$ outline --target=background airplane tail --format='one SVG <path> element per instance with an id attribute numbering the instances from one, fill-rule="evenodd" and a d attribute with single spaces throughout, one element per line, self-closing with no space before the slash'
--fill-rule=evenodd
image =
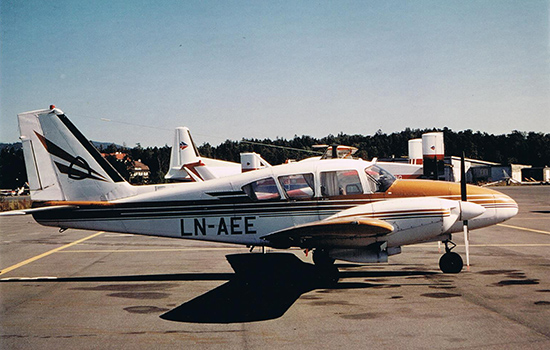
<path id="1" fill-rule="evenodd" d="M 165 175 L 165 179 L 181 181 L 204 181 L 216 178 L 237 174 L 241 172 L 240 164 L 203 157 L 199 153 L 197 148 L 191 136 L 190 130 L 186 127 L 177 127 L 175 131 L 174 141 L 172 147 L 169 172 Z"/>
<path id="2" fill-rule="evenodd" d="M 104 159 L 98 151 L 58 108 L 34 111 L 18 114 L 20 132 L 32 200 L 100 201 L 112 200 L 131 196 L 136 193 L 135 189 L 123 179 L 119 173 Z"/>
<path id="3" fill-rule="evenodd" d="M 189 173 L 184 167 L 189 164 L 194 165 L 200 165 L 201 163 L 200 155 L 191 137 L 189 129 L 185 127 L 179 127 L 175 129 L 174 141 L 172 146 L 169 171 L 165 176 L 166 179 L 177 180 L 186 180 L 184 179 L 192 180 Z"/>

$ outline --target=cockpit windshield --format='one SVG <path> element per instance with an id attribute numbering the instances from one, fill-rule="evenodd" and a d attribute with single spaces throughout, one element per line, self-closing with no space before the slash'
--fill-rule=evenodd
<path id="1" fill-rule="evenodd" d="M 365 169 L 369 183 L 372 192 L 384 192 L 393 184 L 396 179 L 393 175 L 384 169 L 376 165 L 371 165 Z"/>

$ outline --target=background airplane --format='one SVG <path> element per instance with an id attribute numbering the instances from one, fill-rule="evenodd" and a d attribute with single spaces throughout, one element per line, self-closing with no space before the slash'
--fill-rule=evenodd
<path id="1" fill-rule="evenodd" d="M 241 153 L 241 164 L 204 157 L 200 155 L 197 147 L 192 138 L 190 131 L 187 127 L 177 127 L 175 131 L 174 141 L 172 146 L 169 172 L 165 175 L 165 179 L 177 181 L 203 181 L 237 174 L 248 171 L 255 170 L 271 166 L 268 162 L 263 159 L 259 154 L 253 152 Z"/>
<path id="2" fill-rule="evenodd" d="M 201 156 L 196 145 L 193 140 L 189 128 L 185 127 L 179 127 L 175 129 L 174 139 L 172 146 L 169 172 L 165 175 L 165 179 L 176 181 L 202 181 L 227 176 L 234 175 L 243 172 L 260 169 L 271 166 L 268 162 L 255 152 L 240 153 L 241 160 L 240 164 L 232 162 L 214 159 Z M 423 175 L 423 170 L 422 165 L 390 162 L 377 162 L 385 169 L 398 178 L 417 178 Z M 343 145 L 317 145 L 313 147 L 325 149 L 324 156 L 312 157 L 309 159 L 351 159 L 357 148 Z"/>

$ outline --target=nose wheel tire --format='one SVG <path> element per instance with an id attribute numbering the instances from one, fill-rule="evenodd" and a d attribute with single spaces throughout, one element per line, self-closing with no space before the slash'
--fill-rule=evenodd
<path id="1" fill-rule="evenodd" d="M 439 264 L 440 268 L 443 273 L 458 273 L 462 271 L 463 265 L 463 261 L 460 255 L 456 253 L 452 252 L 447 252 L 440 257 Z"/>

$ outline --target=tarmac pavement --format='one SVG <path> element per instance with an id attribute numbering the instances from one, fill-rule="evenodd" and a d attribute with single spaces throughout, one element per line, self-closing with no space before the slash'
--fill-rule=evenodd
<path id="1" fill-rule="evenodd" d="M 327 284 L 311 264 L 311 257 L 299 250 L 273 251 L 266 255 L 249 254 L 247 248 L 231 245 L 70 229 L 62 234 L 55 228 L 39 226 L 30 216 L 0 218 L 0 349 L 162 349 L 166 348 L 221 349 L 307 349 L 330 348 L 363 349 L 470 349 L 550 349 L 550 186 L 496 187 L 513 198 L 520 206 L 519 215 L 503 224 L 471 232 L 471 269 L 455 275 L 441 273 L 438 268 L 439 253 L 437 243 L 403 247 L 403 254 L 390 257 L 390 263 L 361 265 L 338 262 L 341 280 L 335 285 Z M 460 235 L 456 235 L 457 252 L 463 255 L 464 249 Z"/>

